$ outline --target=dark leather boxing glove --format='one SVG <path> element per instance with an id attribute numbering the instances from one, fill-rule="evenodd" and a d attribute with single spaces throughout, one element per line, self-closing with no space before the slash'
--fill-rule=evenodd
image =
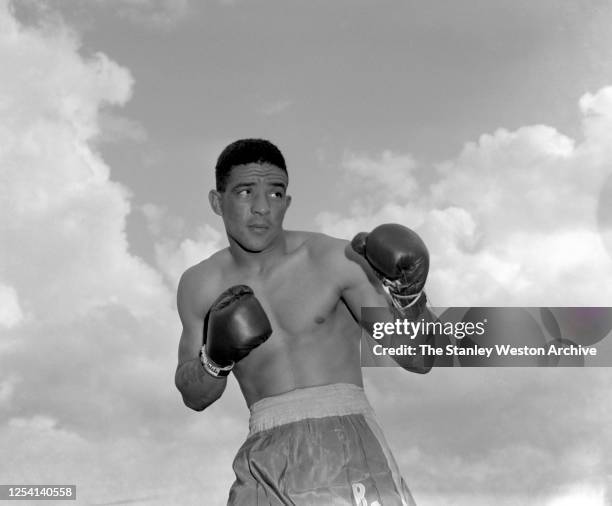
<path id="1" fill-rule="evenodd" d="M 251 288 L 245 285 L 236 285 L 224 291 L 216 300 L 211 307 L 208 317 L 208 323 L 205 344 L 202 348 L 201 355 L 202 363 L 207 371 L 215 377 L 227 376 L 235 363 L 247 356 L 252 350 L 267 340 L 272 332 L 271 325 L 264 310 L 254 294 Z"/>
<path id="2" fill-rule="evenodd" d="M 418 304 L 420 306 L 425 304 L 426 298 L 423 290 L 429 270 L 429 254 L 426 246 L 421 238 L 413 230 L 398 224 L 384 224 L 377 227 L 369 233 L 361 232 L 354 237 L 351 243 L 353 250 L 364 257 L 381 279 L 385 290 L 391 298 L 395 307 L 405 313 L 407 309 Z"/>

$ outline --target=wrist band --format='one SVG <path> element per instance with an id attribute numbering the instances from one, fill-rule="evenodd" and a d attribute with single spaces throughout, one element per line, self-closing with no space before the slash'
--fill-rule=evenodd
<path id="1" fill-rule="evenodd" d="M 391 300 L 394 307 L 403 317 L 413 319 L 418 317 L 426 306 L 427 302 L 427 298 L 424 290 L 422 290 L 416 294 L 412 295 L 401 295 L 392 291 L 388 285 L 382 285 L 385 291 Z M 410 301 L 406 304 L 402 304 L 403 300 Z"/>
<path id="2" fill-rule="evenodd" d="M 212 361 L 207 355 L 205 350 L 205 346 L 202 346 L 199 353 L 199 357 L 202 365 L 207 373 L 216 378 L 228 376 L 230 371 L 232 370 L 235 364 L 234 362 L 227 366 L 221 366 Z"/>

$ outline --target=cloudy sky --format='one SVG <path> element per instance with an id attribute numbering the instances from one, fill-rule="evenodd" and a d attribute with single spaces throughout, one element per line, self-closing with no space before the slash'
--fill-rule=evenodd
<path id="1" fill-rule="evenodd" d="M 321 231 L 345 238 L 383 222 L 401 222 L 419 231 L 433 255 L 427 294 L 436 306 L 612 306 L 612 4 L 599 0 L 542 0 L 382 1 L 350 0 L 297 2 L 228 0 L 0 0 L 0 452 L 0 483 L 77 483 L 80 504 L 223 505 L 233 478 L 231 462 L 247 431 L 248 411 L 233 379 L 222 399 L 201 414 L 184 408 L 172 382 L 180 327 L 173 298 L 181 271 L 226 244 L 221 223 L 206 204 L 215 158 L 227 143 L 244 136 L 268 137 L 280 146 L 288 160 L 293 204 L 287 217 L 287 227 Z M 468 505 L 603 506 L 612 503 L 612 406 L 609 394 L 610 368 L 577 369 L 448 369 L 417 376 L 392 368 L 365 370 L 366 389 L 419 506 Z"/>

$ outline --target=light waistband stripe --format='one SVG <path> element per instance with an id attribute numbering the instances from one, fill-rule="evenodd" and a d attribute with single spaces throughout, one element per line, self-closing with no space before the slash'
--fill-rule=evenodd
<path id="1" fill-rule="evenodd" d="M 344 383 L 334 384 L 296 389 L 279 395 L 268 397 L 254 403 L 250 408 L 249 435 L 281 425 L 309 418 L 320 418 L 330 416 L 339 416 L 359 413 L 368 414 L 373 414 L 372 408 L 365 395 L 363 388 L 356 385 Z"/>

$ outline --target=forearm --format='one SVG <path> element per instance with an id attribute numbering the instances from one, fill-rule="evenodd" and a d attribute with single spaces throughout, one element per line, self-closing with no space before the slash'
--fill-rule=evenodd
<path id="1" fill-rule="evenodd" d="M 395 224 L 384 224 L 377 227 L 370 233 L 361 232 L 355 236 L 351 242 L 351 247 L 356 254 L 365 259 L 367 264 L 366 273 L 370 270 L 380 282 L 379 288 L 385 294 L 393 322 L 398 325 L 398 330 L 394 331 L 394 325 L 389 326 L 390 331 L 386 336 L 385 342 L 379 344 L 399 349 L 388 350 L 394 357 L 396 362 L 406 369 L 416 372 L 424 373 L 429 371 L 433 365 L 434 357 L 429 354 L 427 345 L 435 343 L 431 322 L 435 321 L 435 317 L 427 308 L 427 300 L 424 289 L 429 269 L 429 253 L 423 240 L 413 231 L 401 225 Z"/>
<path id="2" fill-rule="evenodd" d="M 418 310 L 403 313 L 399 311 L 391 305 L 390 308 L 396 318 L 408 323 L 411 332 L 407 333 L 395 333 L 387 336 L 383 341 L 383 346 L 393 348 L 398 348 L 404 345 L 410 347 L 411 353 L 403 355 L 392 355 L 392 357 L 398 365 L 407 370 L 423 374 L 429 372 L 433 365 L 435 360 L 435 356 L 428 352 L 427 346 L 435 346 L 435 333 L 432 325 L 427 324 L 437 321 L 436 315 L 430 311 L 424 303 Z"/>
<path id="3" fill-rule="evenodd" d="M 175 376 L 175 383 L 183 398 L 185 405 L 194 410 L 201 411 L 217 400 L 222 394 L 226 387 L 227 381 L 227 377 L 221 377 L 217 378 L 206 372 L 199 358 L 195 358 L 180 364 L 177 368 Z"/>

